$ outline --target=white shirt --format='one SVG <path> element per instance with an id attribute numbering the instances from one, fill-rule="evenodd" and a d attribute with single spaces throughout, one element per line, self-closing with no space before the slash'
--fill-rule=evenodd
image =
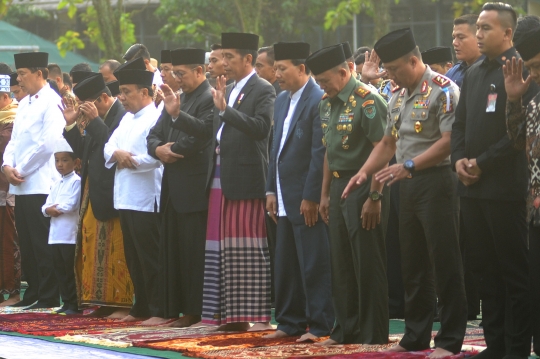
<path id="1" fill-rule="evenodd" d="M 228 107 L 233 107 L 235 102 L 241 91 L 249 79 L 256 73 L 254 69 L 248 74 L 248 75 L 241 80 L 235 84 L 231 91 L 228 102 Z M 221 134 L 225 123 L 222 123 L 221 127 L 220 128 L 217 133 L 216 137 L 218 141 L 219 142 L 221 138 Z M 218 114 L 221 116 L 223 115 L 224 111 L 222 111 Z M 241 100 L 243 99 L 238 99 Z"/>
<path id="2" fill-rule="evenodd" d="M 280 182 L 278 160 L 288 134 L 291 120 L 294 115 L 298 102 L 307 84 L 307 81 L 303 87 L 294 93 L 291 97 L 290 103 L 287 115 L 284 121 L 283 128 L 281 140 L 278 152 L 276 159 L 276 184 L 277 190 L 278 212 L 278 216 L 287 216 L 283 202 Z"/>
<path id="3" fill-rule="evenodd" d="M 56 208 L 64 214 L 51 218 L 48 242 L 50 244 L 76 244 L 78 229 L 79 214 L 81 193 L 81 179 L 74 171 L 64 176 L 54 183 L 50 193 L 47 198 L 46 202 L 42 207 L 42 212 L 45 217 L 50 217 L 45 211 L 47 208 L 57 204 Z"/>
<path id="4" fill-rule="evenodd" d="M 152 84 L 157 86 L 155 87 L 158 88 L 159 88 L 162 83 L 163 85 L 163 81 L 159 70 L 156 70 L 153 74 L 153 80 Z"/>
<path id="5" fill-rule="evenodd" d="M 127 151 L 133 154 L 133 158 L 138 164 L 136 169 L 116 169 L 114 184 L 114 208 L 119 209 L 133 210 L 145 212 L 153 212 L 159 205 L 163 167 L 160 161 L 155 159 L 148 154 L 146 138 L 152 128 L 156 123 L 160 115 L 153 102 L 135 114 L 127 113 L 122 119 L 120 124 L 111 136 L 104 148 L 105 167 L 112 168 L 116 162 L 113 156 L 114 152 L 119 149 Z"/>
<path id="6" fill-rule="evenodd" d="M 14 123 L 11 139 L 5 150 L 2 164 L 15 168 L 26 181 L 16 186 L 10 185 L 10 193 L 17 195 L 42 194 L 49 194 L 52 185 L 60 176 L 55 168 L 53 152 L 55 143 L 62 135 L 65 124 L 63 115 L 58 106 L 62 103 L 59 95 L 47 84 L 34 96 L 27 96 L 21 100 Z"/>

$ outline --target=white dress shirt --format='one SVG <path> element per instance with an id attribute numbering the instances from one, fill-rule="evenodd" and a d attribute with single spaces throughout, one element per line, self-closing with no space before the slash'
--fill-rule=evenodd
<path id="1" fill-rule="evenodd" d="M 156 85 L 156 87 L 158 90 L 163 83 L 163 82 L 160 71 L 158 70 L 157 69 L 154 73 L 153 78 L 153 85 Z"/>
<path id="2" fill-rule="evenodd" d="M 65 124 L 63 115 L 58 106 L 62 103 L 59 95 L 47 84 L 34 96 L 27 96 L 21 100 L 14 123 L 11 139 L 5 150 L 2 164 L 15 168 L 26 181 L 16 186 L 10 185 L 10 193 L 17 195 L 44 194 L 49 194 L 52 185 L 60 176 L 55 168 L 53 152 L 55 143 L 62 135 Z"/>
<path id="3" fill-rule="evenodd" d="M 153 102 L 135 114 L 127 113 L 122 119 L 120 124 L 111 136 L 104 148 L 105 167 L 112 168 L 116 162 L 113 154 L 118 149 L 130 152 L 138 164 L 135 169 L 116 169 L 114 184 L 114 209 L 134 210 L 144 212 L 154 212 L 155 208 L 159 209 L 160 196 L 163 167 L 160 161 L 155 159 L 148 154 L 146 138 L 152 128 L 156 123 L 160 115 Z"/>
<path id="4" fill-rule="evenodd" d="M 241 91 L 249 79 L 256 73 L 254 69 L 248 74 L 248 75 L 241 80 L 235 84 L 231 91 L 228 102 L 228 107 L 233 107 L 235 102 Z M 219 142 L 221 138 L 221 134 L 225 123 L 222 123 L 222 124 L 216 136 L 216 137 L 218 141 Z M 222 116 L 224 112 L 225 111 L 220 111 L 219 115 Z M 243 99 L 238 99 L 241 100 Z"/>
<path id="5" fill-rule="evenodd" d="M 81 193 L 81 179 L 74 171 L 58 179 L 53 186 L 50 193 L 47 198 L 46 202 L 42 207 L 42 212 L 45 217 L 51 217 L 44 211 L 48 208 L 56 204 L 56 208 L 64 214 L 51 218 L 48 242 L 50 244 L 76 244 L 78 229 L 79 214 Z"/>
<path id="6" fill-rule="evenodd" d="M 282 135 L 278 152 L 276 159 L 276 184 L 277 190 L 278 212 L 278 216 L 287 216 L 283 201 L 280 182 L 278 160 L 288 134 L 292 118 L 294 115 L 298 102 L 307 84 L 307 82 L 302 88 L 297 91 L 291 96 L 290 103 L 287 115 L 284 121 Z"/>

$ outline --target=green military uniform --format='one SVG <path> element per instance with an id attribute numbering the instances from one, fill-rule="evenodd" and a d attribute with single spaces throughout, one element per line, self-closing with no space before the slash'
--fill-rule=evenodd
<path id="1" fill-rule="evenodd" d="M 467 311 L 460 250 L 458 240 L 458 226 L 459 204 L 456 192 L 457 178 L 450 168 L 450 155 L 434 167 L 413 172 L 411 177 L 400 181 L 400 205 L 399 222 L 402 268 L 405 291 L 405 335 L 399 345 L 409 350 L 421 350 L 429 348 L 434 309 L 438 297 L 441 328 L 435 339 L 435 346 L 455 353 L 460 351 L 465 331 Z M 459 95 L 459 86 L 427 67 L 415 90 L 409 95 L 406 89 L 396 88 L 388 106 L 388 114 L 385 135 L 397 139 L 396 163 L 403 163 L 422 154 L 442 137 L 442 132 L 451 132 Z"/>
<path id="2" fill-rule="evenodd" d="M 336 98 L 330 98 L 325 95 L 319 106 L 323 136 L 323 143 L 326 147 L 329 168 L 332 173 L 329 220 L 331 251 L 333 296 L 336 318 L 336 325 L 330 338 L 340 343 L 386 344 L 388 340 L 388 293 L 386 273 L 386 265 L 385 232 L 389 207 L 389 190 L 385 188 L 382 200 L 382 222 L 374 229 L 369 231 L 362 228 L 361 211 L 370 191 L 371 179 L 350 194 L 346 200 L 340 199 L 343 191 L 350 179 L 362 166 L 373 150 L 373 142 L 379 142 L 383 136 L 386 113 L 386 104 L 380 95 L 371 91 L 366 85 L 352 77 Z"/>

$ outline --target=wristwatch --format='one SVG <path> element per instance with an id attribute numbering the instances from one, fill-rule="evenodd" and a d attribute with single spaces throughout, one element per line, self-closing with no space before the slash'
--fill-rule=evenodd
<path id="1" fill-rule="evenodd" d="M 383 194 L 377 191 L 370 191 L 369 194 L 369 198 L 373 201 L 378 201 L 383 198 Z"/>
<path id="2" fill-rule="evenodd" d="M 403 165 L 404 168 L 412 174 L 415 170 L 415 164 L 413 160 L 406 160 Z"/>

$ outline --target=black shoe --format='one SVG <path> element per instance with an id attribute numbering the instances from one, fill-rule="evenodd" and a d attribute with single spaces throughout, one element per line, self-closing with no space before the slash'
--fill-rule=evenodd
<path id="1" fill-rule="evenodd" d="M 523 356 L 508 354 L 503 357 L 503 359 L 527 359 L 530 357 L 528 356 Z"/>
<path id="2" fill-rule="evenodd" d="M 39 302 L 38 300 L 38 302 L 25 309 L 25 310 L 42 309 L 53 308 L 59 306 L 57 305 L 52 305 L 47 303 Z"/>
<path id="3" fill-rule="evenodd" d="M 23 300 L 20 301 L 10 306 L 11 307 L 26 307 L 31 305 L 37 302 L 32 302 L 30 303 L 26 302 Z"/>
<path id="4" fill-rule="evenodd" d="M 499 352 L 492 350 L 491 351 L 489 347 L 473 357 L 475 359 L 501 359 L 506 358 L 505 353 L 503 352 Z"/>

